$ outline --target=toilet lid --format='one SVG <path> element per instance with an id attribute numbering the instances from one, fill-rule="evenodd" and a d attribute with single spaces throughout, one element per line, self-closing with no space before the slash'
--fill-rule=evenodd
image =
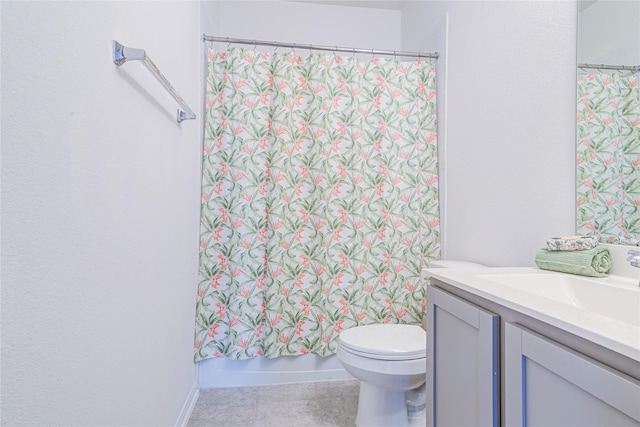
<path id="1" fill-rule="evenodd" d="M 426 356 L 426 331 L 418 326 L 402 324 L 376 324 L 354 327 L 340 332 L 340 343 L 347 351 L 378 359 L 392 359 L 396 360 L 421 358 Z"/>

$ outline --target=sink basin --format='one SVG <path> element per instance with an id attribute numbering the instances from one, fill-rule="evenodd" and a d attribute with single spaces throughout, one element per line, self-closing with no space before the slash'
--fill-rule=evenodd
<path id="1" fill-rule="evenodd" d="M 479 274 L 478 278 L 508 286 L 516 290 L 548 299 L 574 307 L 592 312 L 635 326 L 640 327 L 640 288 L 636 285 L 625 282 L 621 284 L 606 282 L 611 279 L 592 279 L 562 274 Z"/>

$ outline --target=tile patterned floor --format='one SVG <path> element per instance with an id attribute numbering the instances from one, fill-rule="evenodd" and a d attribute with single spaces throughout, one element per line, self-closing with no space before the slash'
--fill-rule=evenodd
<path id="1" fill-rule="evenodd" d="M 201 390 L 187 427 L 354 427 L 358 400 L 359 383 L 355 380 L 314 382 L 278 385 L 209 389 Z M 411 420 L 411 426 L 421 426 L 425 423 Z"/>

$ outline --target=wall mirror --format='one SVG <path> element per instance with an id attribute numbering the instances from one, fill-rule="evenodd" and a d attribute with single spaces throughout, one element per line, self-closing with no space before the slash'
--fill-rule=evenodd
<path id="1" fill-rule="evenodd" d="M 640 238 L 640 89 L 638 82 L 640 71 L 640 1 L 580 0 L 578 4 L 577 147 L 577 235 L 596 235 L 602 243 L 638 245 Z"/>

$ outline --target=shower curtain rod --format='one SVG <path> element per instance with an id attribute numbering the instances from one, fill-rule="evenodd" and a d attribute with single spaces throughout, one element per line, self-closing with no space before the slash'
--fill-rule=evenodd
<path id="1" fill-rule="evenodd" d="M 377 55 L 385 55 L 424 58 L 438 59 L 439 52 L 430 53 L 410 52 L 382 50 L 351 48 L 332 46 L 326 46 L 307 44 L 288 43 L 234 38 L 227 37 L 209 36 L 203 33 L 203 41 L 231 43 L 253 45 L 280 47 L 316 50 L 336 52 L 357 53 Z"/>
<path id="2" fill-rule="evenodd" d="M 622 65 L 618 66 L 614 65 L 592 64 L 582 63 L 584 64 L 578 64 L 578 68 L 598 69 L 611 70 L 631 71 L 636 72 L 640 71 L 640 66 L 626 66 Z"/>

